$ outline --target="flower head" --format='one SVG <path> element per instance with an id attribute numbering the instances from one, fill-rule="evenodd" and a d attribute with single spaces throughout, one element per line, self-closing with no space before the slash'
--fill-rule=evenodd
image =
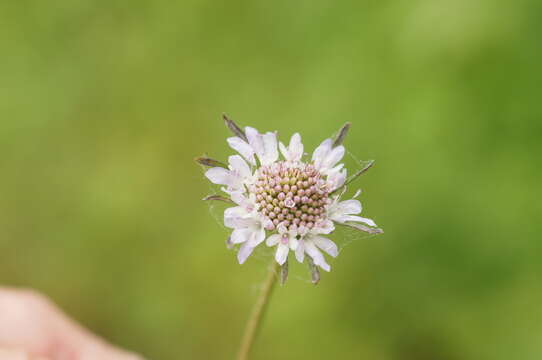
<path id="1" fill-rule="evenodd" d="M 286 266 L 291 251 L 299 262 L 304 262 L 306 256 L 313 273 L 313 279 L 319 279 L 319 275 L 314 273 L 318 267 L 330 272 L 330 267 L 322 252 L 334 258 L 338 255 L 338 246 L 326 237 L 335 231 L 335 224 L 345 225 L 368 233 L 382 233 L 373 220 L 359 216 L 362 210 L 361 203 L 355 199 L 340 201 L 348 184 L 371 166 L 372 162 L 347 180 L 347 171 L 341 161 L 346 151 L 342 144 L 350 124 L 344 125 L 336 139 L 325 139 L 306 160 L 300 134 L 294 133 L 287 146 L 277 140 L 276 132 L 260 133 L 252 127 L 247 127 L 243 130 L 231 120 L 224 116 L 227 125 L 236 136 L 227 139 L 229 146 L 240 154 L 229 157 L 227 165 L 215 160 L 204 158 L 195 159 L 209 168 L 204 175 L 213 183 L 221 186 L 225 196 L 210 195 L 206 200 L 220 200 L 237 205 L 224 210 L 224 224 L 233 230 L 228 241 L 230 245 L 240 244 L 237 258 L 240 264 L 244 263 L 256 247 L 263 243 L 270 247 L 275 247 L 275 260 L 281 265 Z"/>

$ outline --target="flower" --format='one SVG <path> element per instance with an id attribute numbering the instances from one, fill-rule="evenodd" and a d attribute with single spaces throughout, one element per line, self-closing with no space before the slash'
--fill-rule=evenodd
<path id="1" fill-rule="evenodd" d="M 285 266 L 291 251 L 299 262 L 304 262 L 307 255 L 310 267 L 316 269 L 315 265 L 326 271 L 331 269 L 322 252 L 332 257 L 338 256 L 339 251 L 337 245 L 326 237 L 334 232 L 336 223 L 371 233 L 382 233 L 373 220 L 359 216 L 362 209 L 361 203 L 355 199 L 359 192 L 351 199 L 340 201 L 348 184 L 368 169 L 373 162 L 347 179 L 347 171 L 341 161 L 346 151 L 342 144 L 349 126 L 345 125 L 335 140 L 330 138 L 323 141 L 313 152 L 310 160 L 305 159 L 304 147 L 299 133 L 293 134 L 287 146 L 277 140 L 277 134 L 273 132 L 262 133 L 251 127 L 240 128 L 231 120 L 224 116 L 226 124 L 236 136 L 227 139 L 228 145 L 239 154 L 228 157 L 228 165 L 205 157 L 196 159 L 199 163 L 210 167 L 204 174 L 213 183 L 221 186 L 225 196 L 210 195 L 205 200 L 220 200 L 237 205 L 224 210 L 224 225 L 233 230 L 228 241 L 230 245 L 240 245 L 237 257 L 240 264 L 244 263 L 257 246 L 265 242 L 267 246 L 275 248 L 275 259 L 278 264 Z"/>

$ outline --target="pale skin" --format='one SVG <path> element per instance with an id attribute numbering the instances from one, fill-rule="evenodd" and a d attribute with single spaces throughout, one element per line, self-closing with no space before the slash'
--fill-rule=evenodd
<path id="1" fill-rule="evenodd" d="M 53 302 L 43 295 L 33 290 L 0 287 L 0 360 L 93 360 L 97 359 L 106 360 L 143 360 L 140 356 L 114 347 L 81 326 L 64 314 Z"/>

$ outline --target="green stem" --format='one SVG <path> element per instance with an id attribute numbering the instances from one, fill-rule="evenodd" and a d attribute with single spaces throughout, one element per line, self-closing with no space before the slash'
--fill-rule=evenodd
<path id="1" fill-rule="evenodd" d="M 261 325 L 263 317 L 266 311 L 268 303 L 270 299 L 274 289 L 278 275 L 279 266 L 277 262 L 273 259 L 268 276 L 263 284 L 260 294 L 252 310 L 252 312 L 246 326 L 238 353 L 237 360 L 247 360 L 259 329 Z"/>

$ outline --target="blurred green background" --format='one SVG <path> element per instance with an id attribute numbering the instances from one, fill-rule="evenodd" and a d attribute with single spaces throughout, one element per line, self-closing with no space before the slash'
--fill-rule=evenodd
<path id="1" fill-rule="evenodd" d="M 345 145 L 358 159 L 376 159 L 376 166 L 357 183 L 363 190 L 364 215 L 374 219 L 387 233 L 376 238 L 337 233 L 336 240 L 346 246 L 317 287 L 310 285 L 304 266 L 292 264 L 292 279 L 276 292 L 266 322 L 253 354 L 256 359 L 481 360 L 542 358 L 541 166 L 542 8 L 541 1 L 443 0 L 363 1 L 141 1 L 0 1 L 0 284 L 37 288 L 51 297 L 73 317 L 110 341 L 154 359 L 232 359 L 269 260 L 263 251 L 240 267 L 224 243 L 227 232 L 220 223 L 222 204 L 212 209 L 200 200 L 210 189 L 193 157 L 206 153 L 224 160 L 231 152 L 224 139 L 230 135 L 219 117 L 224 111 L 239 123 L 263 130 L 278 130 L 284 141 L 296 130 L 302 133 L 308 152 L 347 121 L 354 123 Z"/>

